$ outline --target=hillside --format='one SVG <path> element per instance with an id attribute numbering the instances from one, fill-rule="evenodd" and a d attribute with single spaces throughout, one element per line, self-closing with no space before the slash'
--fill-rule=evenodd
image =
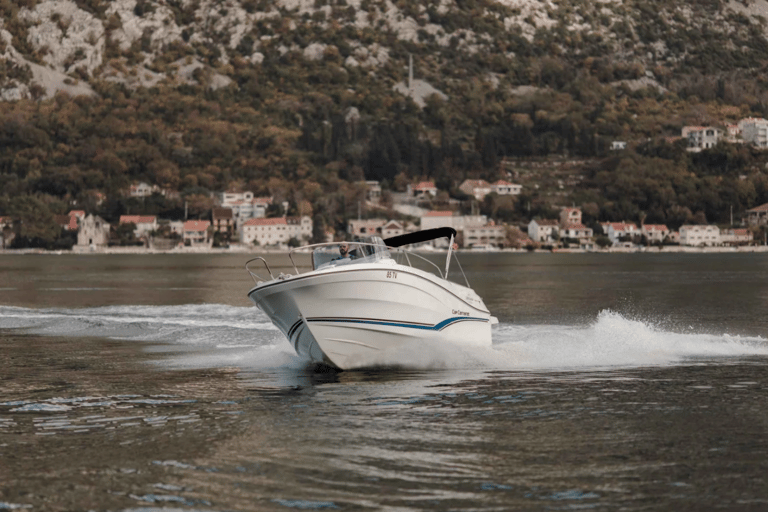
<path id="1" fill-rule="evenodd" d="M 732 207 L 737 213 L 768 200 L 767 156 L 749 147 L 725 144 L 696 155 L 687 154 L 676 138 L 684 125 L 723 125 L 750 116 L 768 116 L 766 74 L 768 1 L 743 2 L 450 0 L 431 1 L 327 0 L 135 1 L 3 0 L 0 9 L 0 215 L 27 219 L 28 239 L 49 240 L 57 235 L 39 226 L 50 216 L 77 206 L 112 218 L 140 208 L 179 217 L 185 199 L 194 214 L 205 215 L 211 190 L 248 189 L 292 202 L 310 201 L 323 225 L 340 228 L 348 215 L 357 215 L 361 179 L 382 179 L 385 190 L 401 190 L 411 180 L 431 178 L 443 192 L 436 206 L 446 206 L 449 196 L 462 200 L 457 185 L 466 178 L 524 178 L 525 196 L 512 205 L 490 197 L 480 208 L 503 221 L 520 222 L 564 204 L 584 204 L 587 222 L 642 218 L 677 225 L 693 218 L 727 223 Z M 138 179 L 181 193 L 181 197 L 138 206 L 121 197 L 119 192 Z M 619 153 L 608 151 L 612 140 L 628 141 L 629 149 Z M 559 171 L 580 162 L 563 181 Z M 96 204 L 97 191 L 107 193 L 107 202 Z"/>

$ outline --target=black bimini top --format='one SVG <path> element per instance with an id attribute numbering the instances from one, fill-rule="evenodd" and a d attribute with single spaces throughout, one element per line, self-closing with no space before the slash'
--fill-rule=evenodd
<path id="1" fill-rule="evenodd" d="M 393 237 L 383 240 L 386 245 L 393 248 L 418 243 L 424 242 L 445 237 L 449 239 L 449 243 L 451 237 L 456 238 L 457 232 L 454 228 L 448 227 L 442 227 L 440 228 L 428 229 Z"/>

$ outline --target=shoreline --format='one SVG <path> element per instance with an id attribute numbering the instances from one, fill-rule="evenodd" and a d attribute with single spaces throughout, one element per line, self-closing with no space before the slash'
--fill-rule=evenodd
<path id="1" fill-rule="evenodd" d="M 108 255 L 112 254 L 153 255 L 231 254 L 253 255 L 264 254 L 287 254 L 290 249 L 278 248 L 256 248 L 232 246 L 228 248 L 193 247 L 177 248 L 165 250 L 130 247 L 117 247 L 89 250 L 48 250 L 32 248 L 28 249 L 0 249 L 0 256 L 7 255 Z M 656 247 L 622 248 L 611 248 L 598 250 L 570 249 L 563 248 L 550 250 L 536 249 L 532 251 L 525 249 L 498 249 L 492 250 L 460 249 L 456 252 L 463 254 L 492 254 L 501 253 L 508 254 L 531 253 L 574 254 L 633 254 L 637 253 L 656 254 L 687 253 L 685 254 L 758 253 L 768 252 L 768 246 L 711 247 L 665 246 L 660 249 Z M 417 250 L 413 252 L 430 253 L 441 253 L 445 250 Z"/>

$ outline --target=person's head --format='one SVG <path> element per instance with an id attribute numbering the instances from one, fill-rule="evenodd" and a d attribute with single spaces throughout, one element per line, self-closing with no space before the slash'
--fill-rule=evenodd
<path id="1" fill-rule="evenodd" d="M 341 255 L 341 256 L 345 256 L 348 254 L 349 250 L 349 244 L 345 242 L 341 242 L 339 246 L 339 251 Z"/>

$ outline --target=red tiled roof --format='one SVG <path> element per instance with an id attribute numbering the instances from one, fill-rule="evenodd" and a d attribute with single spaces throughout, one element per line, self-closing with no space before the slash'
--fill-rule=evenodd
<path id="1" fill-rule="evenodd" d="M 421 190 L 432 189 L 436 188 L 433 182 L 429 181 L 431 182 L 421 182 L 413 186 L 412 185 L 412 190 Z"/>
<path id="2" fill-rule="evenodd" d="M 612 223 L 608 222 L 610 223 L 604 223 L 603 226 L 607 226 L 605 227 L 611 226 L 617 231 L 622 231 L 628 229 L 635 229 L 638 227 L 637 226 L 633 224 L 620 222 Z"/>
<path id="3" fill-rule="evenodd" d="M 78 228 L 77 220 L 78 220 L 77 216 L 73 215 L 55 215 L 55 222 L 61 227 L 75 232 Z"/>
<path id="4" fill-rule="evenodd" d="M 68 213 L 69 216 L 73 216 L 73 215 L 81 219 L 84 219 L 86 215 L 86 212 L 82 210 L 73 210 Z"/>
<path id="5" fill-rule="evenodd" d="M 559 225 L 559 221 L 552 219 L 539 219 L 535 222 L 540 226 L 557 226 Z"/>
<path id="6" fill-rule="evenodd" d="M 424 216 L 427 217 L 439 217 L 452 216 L 454 212 L 450 211 L 431 211 L 426 213 Z"/>
<path id="7" fill-rule="evenodd" d="M 139 224 L 142 223 L 154 223 L 157 217 L 153 215 L 149 216 L 133 215 L 121 215 L 119 222 L 120 224 L 129 223 Z"/>
<path id="8" fill-rule="evenodd" d="M 475 180 L 467 179 L 469 180 L 465 180 L 462 186 L 467 186 L 467 185 L 473 188 L 486 188 L 490 186 L 490 185 L 487 181 L 483 180 Z"/>
<path id="9" fill-rule="evenodd" d="M 646 224 L 642 227 L 647 231 L 669 231 L 668 227 L 665 225 L 658 225 Z"/>
<path id="10" fill-rule="evenodd" d="M 498 180 L 498 181 L 494 183 L 494 185 L 499 186 L 513 186 L 514 184 L 508 182 L 503 180 Z"/>
<path id="11" fill-rule="evenodd" d="M 256 197 L 252 199 L 252 204 L 259 204 L 268 205 L 272 204 L 272 198 L 270 197 Z"/>
<path id="12" fill-rule="evenodd" d="M 760 213 L 758 212 L 768 212 L 768 203 L 764 204 L 756 207 L 752 209 L 747 210 L 748 214 L 750 212 Z"/>
<path id="13" fill-rule="evenodd" d="M 733 235 L 738 236 L 748 236 L 751 232 L 747 229 L 733 229 L 732 231 Z"/>
<path id="14" fill-rule="evenodd" d="M 256 218 L 247 220 L 243 225 L 246 226 L 259 226 L 282 225 L 286 225 L 287 223 L 286 219 L 282 217 L 278 217 L 276 218 Z"/>
<path id="15" fill-rule="evenodd" d="M 565 226 L 565 229 L 587 229 L 587 227 L 581 223 L 570 223 Z"/>
<path id="16" fill-rule="evenodd" d="M 210 225 L 210 221 L 190 220 L 185 222 L 183 227 L 184 231 L 205 231 Z"/>

